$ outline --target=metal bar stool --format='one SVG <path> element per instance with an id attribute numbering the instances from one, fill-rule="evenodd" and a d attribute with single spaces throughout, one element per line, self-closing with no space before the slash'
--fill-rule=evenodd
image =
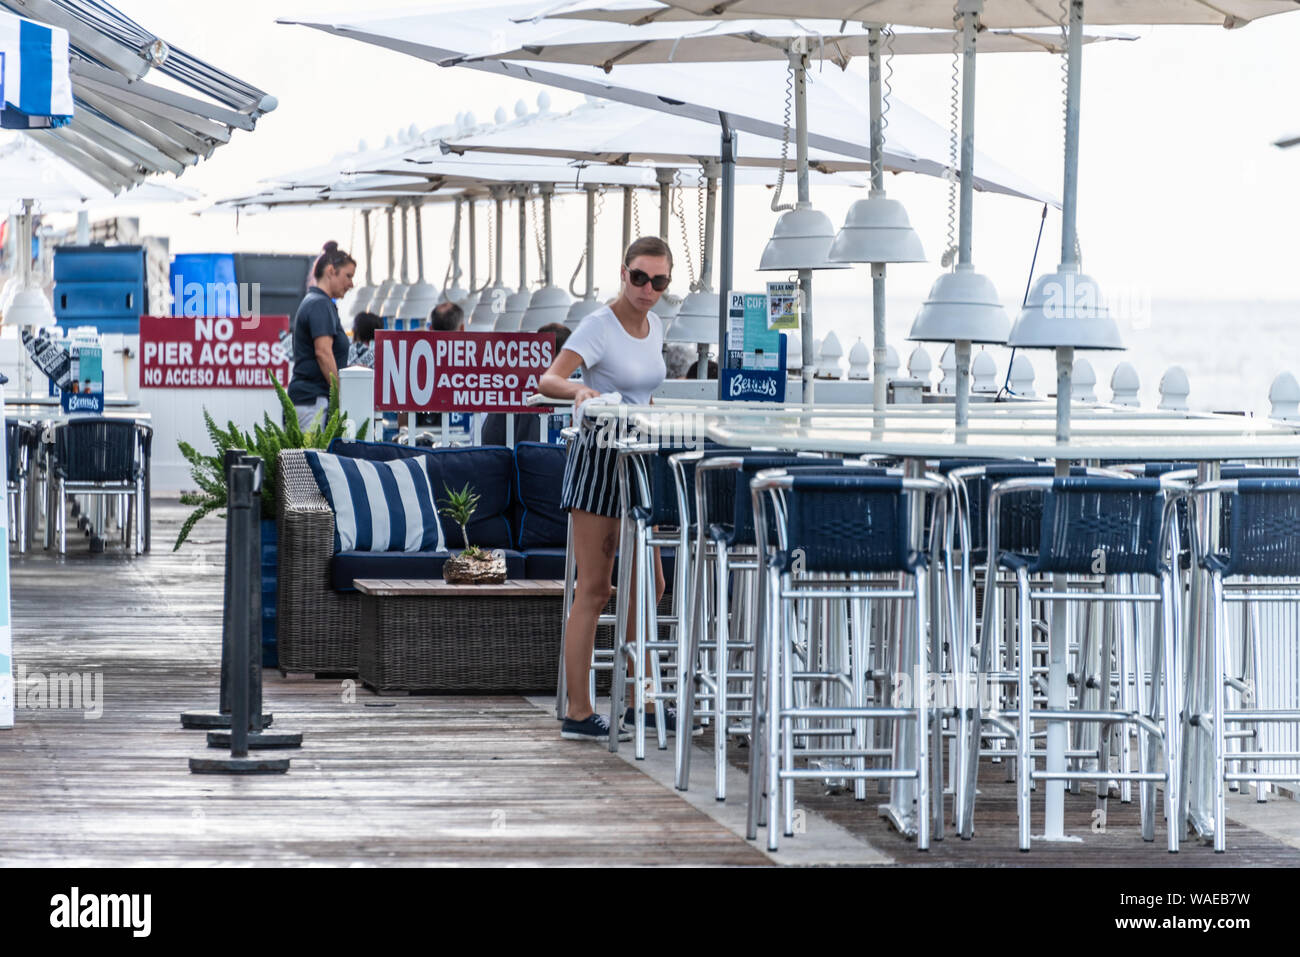
<path id="1" fill-rule="evenodd" d="M 35 427 L 8 418 L 5 423 L 6 453 L 6 473 L 7 505 L 9 517 L 10 540 L 16 541 L 19 553 L 27 552 L 28 536 L 28 500 L 31 493 L 29 485 L 31 459 L 35 452 L 38 437 Z"/>
<path id="2" fill-rule="evenodd" d="M 1209 669 L 1211 695 L 1208 703 L 1189 696 L 1184 723 L 1184 789 L 1190 765 L 1189 754 L 1197 736 L 1210 735 L 1214 757 L 1213 768 L 1214 849 L 1217 853 L 1226 850 L 1226 785 L 1235 782 L 1292 782 L 1300 780 L 1300 772 L 1264 772 L 1261 766 L 1278 762 L 1300 762 L 1300 752 L 1230 751 L 1228 745 L 1236 728 L 1247 726 L 1254 732 L 1269 722 L 1284 725 L 1300 722 L 1300 710 L 1260 707 L 1251 688 L 1230 669 L 1227 656 L 1228 604 L 1300 600 L 1300 477 L 1279 478 L 1241 478 L 1202 484 L 1192 491 L 1194 509 L 1212 507 L 1213 496 L 1221 495 L 1227 516 L 1226 545 L 1215 552 L 1197 538 L 1193 521 L 1193 550 L 1199 565 L 1209 576 L 1211 615 L 1204 629 L 1193 629 L 1190 659 L 1198 668 Z M 1229 692 L 1241 694 L 1241 707 L 1229 708 Z M 1255 764 L 1254 772 L 1229 769 L 1243 761 Z M 1230 592 L 1227 579 L 1239 579 Z"/>
<path id="3" fill-rule="evenodd" d="M 1071 478 L 1014 479 L 995 485 L 990 496 L 989 561 L 1016 573 L 1019 639 L 1016 725 L 1008 727 L 1017 741 L 1017 788 L 1020 850 L 1030 850 L 1030 797 L 1034 780 L 1129 780 L 1141 782 L 1144 792 L 1142 828 L 1143 840 L 1154 840 L 1156 782 L 1164 783 L 1169 852 L 1179 850 L 1179 828 L 1175 823 L 1178 804 L 1179 770 L 1177 684 L 1171 677 L 1176 667 L 1176 601 L 1170 555 L 1171 512 L 1181 491 L 1156 479 Z M 1032 601 L 1060 602 L 1158 603 L 1161 640 L 1154 644 L 1151 665 L 1135 662 L 1138 675 L 1149 669 L 1153 682 L 1148 696 L 1140 692 L 1135 710 L 1110 710 L 1108 695 L 1101 710 L 1035 708 L 1032 681 Z M 1138 726 L 1143 770 L 1126 772 L 1103 767 L 1096 770 L 1036 770 L 1032 745 L 1033 721 L 1129 723 Z M 1036 555 L 1028 556 L 1000 548 L 999 515 L 1004 497 L 1034 490 L 1042 495 L 1041 533 Z M 1156 592 L 1124 592 L 1031 586 L 1030 575 L 1083 576 L 1108 580 L 1115 576 L 1143 576 L 1157 579 Z M 1163 757 L 1164 769 L 1156 770 L 1157 755 Z"/>
<path id="4" fill-rule="evenodd" d="M 630 659 L 634 678 L 634 754 L 639 761 L 645 757 L 646 703 L 676 701 L 678 632 L 684 619 L 690 526 L 688 512 L 684 519 L 668 460 L 684 448 L 623 439 L 618 445 L 618 475 L 624 515 L 620 540 L 611 698 L 611 729 L 616 729 L 624 708 L 626 671 L 622 664 Z M 675 548 L 670 614 L 658 614 L 653 567 L 655 548 Z M 655 727 L 658 749 L 667 749 L 666 720 L 656 720 Z M 664 670 L 674 670 L 673 690 L 665 690 Z M 658 637 L 661 624 L 672 628 L 672 637 L 665 640 Z M 618 734 L 610 733 L 609 748 L 612 753 L 618 750 Z M 633 641 L 626 640 L 628 620 L 633 621 Z M 693 726 L 678 727 L 679 735 L 690 736 Z M 637 600 L 634 605 L 628 598 L 634 589 Z M 644 673 L 648 657 L 651 675 Z"/>
<path id="5" fill-rule="evenodd" d="M 66 500 L 69 493 L 98 496 L 112 496 L 127 493 L 131 501 L 127 520 L 134 530 L 135 554 L 144 552 L 145 442 L 152 428 L 130 420 L 88 417 L 71 420 L 54 427 L 50 467 L 54 482 L 55 506 L 54 518 L 57 530 L 59 553 L 66 554 Z"/>
<path id="6" fill-rule="evenodd" d="M 946 509 L 945 484 L 934 479 L 764 472 L 751 482 L 759 555 L 768 555 L 770 520 L 776 533 L 775 550 L 768 561 L 764 593 L 765 617 L 760 650 L 767 656 L 763 711 L 755 726 L 755 757 L 751 778 L 766 780 L 768 849 L 778 849 L 778 827 L 788 836 L 794 832 L 794 780 L 827 777 L 825 769 L 796 766 L 796 758 L 834 756 L 854 762 L 836 775 L 853 779 L 909 779 L 917 782 L 917 849 L 928 849 L 930 838 L 930 705 L 925 691 L 929 672 L 927 557 L 921 538 L 913 533 L 914 496 L 934 496 L 936 510 Z M 800 706 L 795 683 L 844 682 L 845 675 L 796 669 L 797 605 L 809 602 L 848 602 L 844 614 L 864 629 L 869 623 L 867 604 L 879 600 L 916 602 L 912 629 L 903 638 L 894 658 L 898 668 L 911 670 L 909 695 L 887 706 Z M 796 722 L 828 720 L 913 722 L 915 734 L 896 735 L 893 767 L 863 766 L 856 759 L 879 756 L 854 735 L 845 747 L 795 749 L 795 738 L 826 737 L 825 728 L 796 729 Z M 751 819 L 760 797 L 751 790 Z M 764 755 L 765 768 L 758 768 L 758 754 Z"/>
<path id="7" fill-rule="evenodd" d="M 679 721 L 693 720 L 697 699 L 705 706 L 714 730 L 715 799 L 726 800 L 727 745 L 732 734 L 749 734 L 748 724 L 734 725 L 731 719 L 750 718 L 749 691 L 734 691 L 732 685 L 753 673 L 742 664 L 732 670 L 732 658 L 753 652 L 752 635 L 759 603 L 757 587 L 761 566 L 757 556 L 750 480 L 761 471 L 781 468 L 802 471 L 801 466 L 818 466 L 824 470 L 860 464 L 805 454 L 720 451 L 682 454 L 671 459 L 681 487 L 685 483 L 688 468 L 693 472 L 692 496 L 696 521 L 696 545 L 690 563 L 691 599 L 678 657 L 682 664 L 678 700 Z M 689 787 L 691 749 L 684 738 L 678 741 L 676 783 L 681 791 Z"/>

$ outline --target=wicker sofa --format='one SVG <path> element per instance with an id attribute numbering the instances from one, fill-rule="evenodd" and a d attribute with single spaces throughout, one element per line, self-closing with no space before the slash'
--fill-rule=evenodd
<path id="1" fill-rule="evenodd" d="M 279 566 L 278 619 L 279 667 L 284 673 L 357 674 L 362 598 L 352 585 L 357 578 L 437 578 L 450 552 L 335 553 L 333 515 L 312 474 L 301 450 L 286 450 L 280 456 L 278 496 Z M 444 485 L 456 490 L 468 480 L 482 496 L 479 511 L 468 530 L 472 543 L 505 551 L 509 578 L 563 578 L 566 520 L 558 505 L 564 465 L 564 448 L 523 442 L 515 451 L 500 447 L 464 449 L 422 449 L 386 443 L 336 442 L 330 452 L 361 458 L 386 459 L 414 455 L 426 456 L 435 495 L 442 496 Z M 456 549 L 464 545 L 460 530 L 450 521 L 442 522 L 447 548 Z"/>

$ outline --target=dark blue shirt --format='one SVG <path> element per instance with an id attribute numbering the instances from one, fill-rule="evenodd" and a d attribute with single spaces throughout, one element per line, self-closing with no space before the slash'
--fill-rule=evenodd
<path id="1" fill-rule="evenodd" d="M 346 366 L 350 343 L 333 300 L 317 287 L 311 287 L 295 314 L 292 337 L 293 351 L 292 377 L 287 391 L 294 404 L 305 405 L 329 394 L 329 384 L 321 370 L 315 354 L 315 339 L 321 336 L 332 336 L 332 351 L 337 369 Z"/>

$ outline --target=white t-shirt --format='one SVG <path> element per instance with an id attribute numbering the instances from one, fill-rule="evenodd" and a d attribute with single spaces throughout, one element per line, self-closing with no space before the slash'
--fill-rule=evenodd
<path id="1" fill-rule="evenodd" d="M 606 306 L 588 315 L 565 343 L 563 348 L 575 352 L 582 358 L 584 384 L 600 393 L 618 392 L 628 404 L 647 405 L 653 392 L 666 378 L 666 368 L 663 358 L 663 322 L 654 312 L 648 312 L 649 332 L 644 338 L 636 338 L 628 334 L 612 309 Z"/>

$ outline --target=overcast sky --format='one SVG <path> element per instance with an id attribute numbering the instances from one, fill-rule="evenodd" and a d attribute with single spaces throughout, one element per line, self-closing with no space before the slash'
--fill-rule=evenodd
<path id="1" fill-rule="evenodd" d="M 1157 298 L 1296 299 L 1294 259 L 1300 210 L 1300 148 L 1283 152 L 1270 144 L 1281 135 L 1300 132 L 1295 92 L 1300 86 L 1300 13 L 1228 31 L 1215 27 L 1132 28 L 1138 42 L 1094 45 L 1085 52 L 1079 226 L 1085 266 L 1113 295 L 1145 295 Z M 253 188 L 261 177 L 326 161 L 363 139 L 373 146 L 409 124 L 432 127 L 468 108 L 481 120 L 524 97 L 531 105 L 541 88 L 465 69 L 443 69 L 414 58 L 306 28 L 274 24 L 280 16 L 360 18 L 363 6 L 338 0 L 239 0 L 180 4 L 172 0 L 115 0 L 120 8 L 159 36 L 278 96 L 280 107 L 182 179 L 212 198 Z M 976 144 L 982 151 L 1035 181 L 1060 191 L 1063 92 L 1059 57 L 1036 55 L 984 55 L 979 64 Z M 145 232 L 171 236 L 173 252 L 244 250 L 313 251 L 328 237 L 360 247 L 360 226 L 349 213 L 242 215 L 236 232 L 234 215 L 191 216 L 172 208 L 143 211 Z M 975 265 L 994 279 L 1004 300 L 1018 304 L 1029 268 L 1041 208 L 1025 201 L 976 194 Z M 898 57 L 892 86 L 897 97 L 946 125 L 951 57 Z M 946 185 L 939 180 L 902 174 L 888 179 L 889 193 L 904 202 L 933 260 L 944 248 Z M 738 212 L 737 285 L 761 285 L 751 272 L 774 221 L 763 190 L 742 190 Z M 557 277 L 567 281 L 581 250 L 581 200 L 573 199 L 557 212 Z M 599 281 L 612 291 L 618 241 L 617 202 L 611 201 L 600 229 Z M 440 210 L 427 215 L 426 268 L 441 278 L 450 219 Z M 934 263 L 891 268 L 891 290 L 907 296 L 923 293 L 940 267 Z M 837 224 L 859 191 L 826 188 L 812 198 Z M 819 280 L 821 293 L 845 293 L 870 288 L 864 270 L 852 270 Z M 1038 270 L 1054 265 L 1059 257 L 1059 216 L 1049 213 Z M 577 105 L 579 97 L 552 89 L 553 110 Z M 384 8 L 435 8 L 448 3 L 386 1 Z M 652 199 L 642 205 L 642 224 L 656 222 Z M 850 69 L 861 74 L 866 91 L 864 61 Z M 693 207 L 688 215 L 694 243 Z"/>

